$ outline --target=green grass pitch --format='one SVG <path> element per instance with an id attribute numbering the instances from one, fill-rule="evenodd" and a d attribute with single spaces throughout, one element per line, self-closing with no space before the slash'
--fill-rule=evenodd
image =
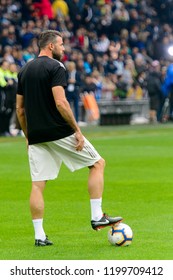
<path id="1" fill-rule="evenodd" d="M 103 198 L 103 210 L 112 215 L 120 215 L 124 217 L 124 222 L 131 226 L 135 237 L 130 247 L 114 247 L 109 244 L 107 238 L 108 227 L 98 232 L 92 230 L 90 224 L 90 207 L 87 189 L 87 182 L 88 172 L 87 168 L 72 173 L 63 165 L 57 180 L 48 182 L 45 192 L 45 213 L 44 224 L 45 230 L 55 246 L 36 248 L 34 244 L 34 234 L 29 209 L 30 178 L 25 140 L 19 137 L 13 138 L 0 138 L 0 256 L 0 260 L 169 260 L 173 259 L 173 222 L 172 218 L 173 208 L 173 124 L 168 124 L 152 126 L 147 125 L 135 126 L 123 126 L 97 127 L 93 126 L 82 129 L 84 134 L 94 145 L 106 161 L 105 176 L 105 186 Z"/>

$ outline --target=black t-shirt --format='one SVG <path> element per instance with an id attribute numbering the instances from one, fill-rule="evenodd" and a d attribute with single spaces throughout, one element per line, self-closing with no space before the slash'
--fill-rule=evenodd
<path id="1" fill-rule="evenodd" d="M 67 84 L 66 79 L 66 71 L 64 65 L 60 62 L 54 59 L 52 59 L 46 56 L 41 56 L 27 63 L 20 71 L 18 75 L 18 87 L 17 94 L 24 96 L 24 102 L 27 122 L 28 138 L 29 144 L 34 144 L 38 143 L 51 141 L 60 139 L 68 136 L 74 133 L 74 130 L 70 126 L 63 118 L 57 109 L 53 96 L 52 91 L 52 87 L 57 86 L 61 86 L 66 87 Z"/>

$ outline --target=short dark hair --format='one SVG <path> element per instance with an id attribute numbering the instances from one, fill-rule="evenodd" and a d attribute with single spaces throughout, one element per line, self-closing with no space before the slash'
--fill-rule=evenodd
<path id="1" fill-rule="evenodd" d="M 39 34 L 38 43 L 39 49 L 42 49 L 46 47 L 49 43 L 54 42 L 57 36 L 62 37 L 62 36 L 60 32 L 55 30 L 47 30 L 42 32 L 41 32 L 40 36 Z"/>

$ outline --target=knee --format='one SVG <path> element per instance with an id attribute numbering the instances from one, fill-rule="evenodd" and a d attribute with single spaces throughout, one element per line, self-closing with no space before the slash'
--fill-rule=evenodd
<path id="1" fill-rule="evenodd" d="M 32 182 L 32 190 L 35 191 L 43 192 L 45 188 L 46 182 L 47 181 L 35 181 L 37 182 Z"/>
<path id="2" fill-rule="evenodd" d="M 103 167 L 104 168 L 106 164 L 105 160 L 102 158 L 98 161 L 100 161 L 100 163 Z"/>
<path id="3" fill-rule="evenodd" d="M 106 164 L 104 159 L 102 158 L 97 162 L 95 163 L 95 167 L 99 167 L 97 168 L 104 170 L 105 166 L 105 164 Z"/>

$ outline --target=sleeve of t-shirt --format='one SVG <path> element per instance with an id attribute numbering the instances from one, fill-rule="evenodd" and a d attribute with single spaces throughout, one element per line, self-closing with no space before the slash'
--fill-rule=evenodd
<path id="1" fill-rule="evenodd" d="M 20 80 L 20 72 L 18 75 L 17 91 L 17 94 L 22 95 L 23 95 L 23 92 Z"/>
<path id="2" fill-rule="evenodd" d="M 51 85 L 52 87 L 56 86 L 60 86 L 65 87 L 67 86 L 66 71 L 64 67 L 60 66 L 58 67 L 57 67 L 53 69 L 51 74 L 52 78 Z"/>

